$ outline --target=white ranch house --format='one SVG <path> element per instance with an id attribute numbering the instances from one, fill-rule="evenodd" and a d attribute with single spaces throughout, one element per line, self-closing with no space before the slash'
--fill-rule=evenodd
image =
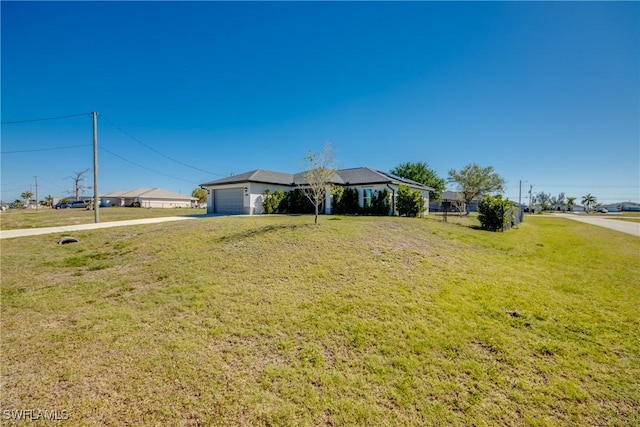
<path id="1" fill-rule="evenodd" d="M 305 185 L 304 173 L 292 174 L 259 169 L 202 184 L 200 186 L 208 191 L 207 204 L 207 214 L 220 214 L 235 215 L 239 214 L 252 215 L 263 213 L 262 196 L 268 188 L 271 192 L 279 190 L 291 191 L 301 185 Z M 433 189 L 416 182 L 384 172 L 365 167 L 337 170 L 330 182 L 332 185 L 355 188 L 358 192 L 360 207 L 365 206 L 365 199 L 371 196 L 373 191 L 387 190 L 391 199 L 391 206 L 395 206 L 395 198 L 399 185 L 403 184 L 421 192 L 428 210 L 429 200 L 429 191 Z M 331 193 L 327 192 L 323 213 L 331 215 Z M 395 214 L 393 207 L 391 214 Z"/>
<path id="2" fill-rule="evenodd" d="M 197 204 L 197 198 L 188 195 L 171 192 L 160 188 L 143 188 L 135 190 L 115 192 L 101 195 L 100 198 L 101 202 L 109 206 L 129 206 L 135 203 L 139 203 L 140 207 L 149 208 L 161 208 L 192 207 Z"/>

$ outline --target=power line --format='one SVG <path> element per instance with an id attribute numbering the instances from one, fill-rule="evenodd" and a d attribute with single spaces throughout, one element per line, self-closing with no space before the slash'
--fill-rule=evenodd
<path id="1" fill-rule="evenodd" d="M 82 114 L 77 114 L 60 116 L 43 118 L 32 119 L 13 121 L 9 121 L 1 122 L 2 125 L 13 124 L 26 123 L 43 121 L 63 119 L 67 118 L 78 117 L 86 115 L 90 115 L 92 113 L 80 113 Z"/>
<path id="2" fill-rule="evenodd" d="M 104 151 L 114 156 L 145 170 L 161 175 L 192 184 L 199 185 L 197 183 L 173 176 L 144 166 L 130 160 L 111 151 L 101 146 L 99 149 Z"/>
<path id="3" fill-rule="evenodd" d="M 59 150 L 75 148 L 84 147 L 90 146 L 87 144 L 83 144 L 81 145 L 65 146 L 48 148 L 34 149 L 23 150 L 1 151 L 0 154 L 12 154 L 16 153 L 37 152 L 48 151 Z"/>
<path id="4" fill-rule="evenodd" d="M 551 185 L 537 184 L 537 187 L 552 188 L 565 188 L 569 187 L 574 188 L 640 188 L 640 185 L 586 185 L 582 184 L 576 185 L 571 184 L 563 185 Z"/>
<path id="5" fill-rule="evenodd" d="M 120 131 L 134 141 L 148 149 L 165 158 L 186 167 L 202 172 L 212 175 L 220 176 L 225 178 L 226 175 L 216 173 L 199 168 L 188 164 L 173 158 L 163 153 L 144 143 L 127 132 L 118 126 L 113 122 L 109 119 L 103 115 L 100 117 L 105 120 L 115 128 Z"/>
<path id="6" fill-rule="evenodd" d="M 17 187 L 9 189 L 3 188 L 5 189 L 0 189 L 0 193 L 6 193 L 13 192 L 24 191 L 24 187 Z"/>
<path id="7" fill-rule="evenodd" d="M 44 178 L 40 177 L 41 180 L 51 185 L 60 189 L 62 189 L 66 191 L 67 190 L 58 184 L 50 181 Z"/>

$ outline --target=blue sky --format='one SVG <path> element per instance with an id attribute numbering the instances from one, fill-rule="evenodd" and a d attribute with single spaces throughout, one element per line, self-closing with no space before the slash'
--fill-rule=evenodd
<path id="1" fill-rule="evenodd" d="M 519 181 L 523 181 L 523 200 L 528 189 L 579 197 L 591 192 L 600 202 L 640 201 L 640 28 L 639 2 L 411 2 L 401 3 L 277 2 L 1 2 L 1 118 L 5 122 L 99 112 L 99 185 L 100 193 L 153 186 L 187 194 L 200 183 L 258 168 L 290 172 L 300 171 L 303 156 L 332 142 L 341 168 L 365 166 L 387 171 L 404 161 L 425 161 L 441 176 L 472 162 L 492 167 L 507 180 L 507 196 L 517 201 Z M 64 119 L 2 125 L 1 200 L 12 201 L 38 180 L 40 199 L 47 194 L 62 196 L 71 189 L 70 175 L 92 167 L 92 129 L 89 114 Z"/>

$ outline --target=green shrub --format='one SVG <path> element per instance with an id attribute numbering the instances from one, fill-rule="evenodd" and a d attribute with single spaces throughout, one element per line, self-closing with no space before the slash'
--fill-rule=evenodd
<path id="1" fill-rule="evenodd" d="M 310 214 L 315 212 L 315 208 L 307 196 L 305 195 L 303 190 L 296 188 L 296 189 L 289 191 L 283 199 L 280 205 L 280 212 L 294 214 Z"/>
<path id="2" fill-rule="evenodd" d="M 389 215 L 391 209 L 391 205 L 389 196 L 389 192 L 385 189 L 381 191 L 375 191 L 372 196 L 371 202 L 371 206 L 370 210 L 372 215 L 383 216 Z"/>
<path id="3" fill-rule="evenodd" d="M 396 200 L 396 206 L 399 216 L 415 217 L 422 214 L 425 210 L 425 202 L 420 191 L 418 190 L 413 190 L 409 187 L 405 185 L 399 185 Z"/>
<path id="4" fill-rule="evenodd" d="M 269 189 L 266 189 L 262 196 L 262 203 L 263 209 L 265 214 L 281 213 L 286 208 L 282 203 L 286 196 L 286 192 L 283 190 L 277 190 L 271 193 Z"/>
<path id="5" fill-rule="evenodd" d="M 478 205 L 478 219 L 483 229 L 494 231 L 501 230 L 508 226 L 511 220 L 510 215 L 514 207 L 512 203 L 508 200 L 503 200 L 501 196 L 494 197 L 487 195 L 481 199 Z"/>
<path id="6" fill-rule="evenodd" d="M 356 214 L 360 213 L 359 201 L 359 197 L 357 189 L 350 187 L 335 187 L 332 191 L 333 196 L 332 205 L 332 210 L 334 214 Z"/>
<path id="7" fill-rule="evenodd" d="M 332 197 L 332 214 L 344 214 L 344 207 L 342 201 L 344 194 L 344 187 L 338 186 L 334 186 L 331 191 Z"/>

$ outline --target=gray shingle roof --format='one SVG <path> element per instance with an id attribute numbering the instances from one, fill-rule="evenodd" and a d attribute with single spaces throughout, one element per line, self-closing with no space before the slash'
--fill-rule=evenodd
<path id="1" fill-rule="evenodd" d="M 305 176 L 305 172 L 301 172 L 294 175 L 294 183 L 300 185 L 305 184 L 307 181 Z M 329 181 L 330 183 L 335 184 L 344 184 L 344 180 L 343 179 L 339 173 L 339 171 L 336 171 L 333 175 Z"/>
<path id="2" fill-rule="evenodd" d="M 424 185 L 420 183 L 385 172 L 364 167 L 356 168 L 339 170 L 338 172 L 342 177 L 345 182 L 345 186 L 350 184 L 357 185 L 379 183 L 404 184 L 424 190 L 433 190 L 433 188 Z"/>
<path id="3" fill-rule="evenodd" d="M 337 170 L 330 182 L 334 184 L 347 185 L 356 185 L 379 184 L 389 183 L 390 184 L 405 184 L 418 189 L 427 190 L 433 190 L 433 189 L 417 182 L 388 173 L 364 167 L 344 169 Z M 257 182 L 286 185 L 305 184 L 304 172 L 293 174 L 269 171 L 258 169 L 255 170 L 209 182 L 201 185 L 208 186 L 239 183 L 246 182 Z"/>
<path id="4" fill-rule="evenodd" d="M 258 169 L 240 174 L 227 177 L 206 183 L 200 185 L 204 186 L 228 184 L 247 182 L 256 182 L 287 185 L 291 185 L 294 181 L 294 175 L 286 173 L 265 170 Z"/>

